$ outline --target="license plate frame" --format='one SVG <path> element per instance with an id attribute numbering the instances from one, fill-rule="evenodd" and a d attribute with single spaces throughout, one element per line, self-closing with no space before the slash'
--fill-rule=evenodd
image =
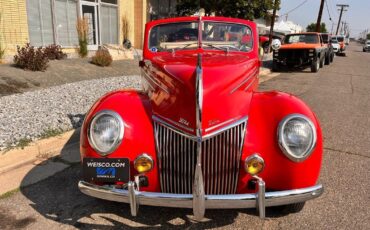
<path id="1" fill-rule="evenodd" d="M 128 182 L 130 178 L 130 162 L 128 158 L 84 158 L 83 161 L 82 171 L 83 177 L 85 181 L 98 182 L 107 182 L 111 183 L 118 182 Z"/>

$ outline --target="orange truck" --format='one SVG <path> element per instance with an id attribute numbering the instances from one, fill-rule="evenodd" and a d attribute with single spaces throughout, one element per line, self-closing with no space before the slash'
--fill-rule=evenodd
<path id="1" fill-rule="evenodd" d="M 293 67 L 304 67 L 311 66 L 311 72 L 318 72 L 318 70 L 324 66 L 325 58 L 328 51 L 328 46 L 324 44 L 323 39 L 320 33 L 312 32 L 306 32 L 302 33 L 298 33 L 290 34 L 286 35 L 280 48 L 273 51 L 273 65 L 272 67 L 273 71 L 278 71 L 282 66 Z"/>

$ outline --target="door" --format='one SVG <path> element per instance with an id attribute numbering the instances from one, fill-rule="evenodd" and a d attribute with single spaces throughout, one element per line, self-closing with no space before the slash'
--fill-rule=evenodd
<path id="1" fill-rule="evenodd" d="M 81 1 L 80 14 L 83 18 L 84 17 L 88 18 L 88 24 L 89 29 L 88 38 L 88 49 L 91 50 L 97 50 L 98 48 L 99 41 L 98 32 L 98 5 L 97 3 Z"/>

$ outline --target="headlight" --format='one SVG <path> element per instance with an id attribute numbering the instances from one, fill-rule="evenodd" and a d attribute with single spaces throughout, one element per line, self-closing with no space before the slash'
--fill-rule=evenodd
<path id="1" fill-rule="evenodd" d="M 118 113 L 108 110 L 104 110 L 97 113 L 92 120 L 89 127 L 88 136 L 89 142 L 94 149 L 100 154 L 104 156 L 111 153 L 118 147 L 122 140 L 124 132 L 124 124 L 122 119 Z"/>
<path id="2" fill-rule="evenodd" d="M 279 145 L 284 154 L 291 160 L 297 162 L 303 161 L 305 159 L 311 154 L 316 144 L 317 136 L 315 127 L 311 120 L 304 116 L 299 114 L 291 114 L 283 119 L 280 123 L 278 129 L 278 135 Z"/>

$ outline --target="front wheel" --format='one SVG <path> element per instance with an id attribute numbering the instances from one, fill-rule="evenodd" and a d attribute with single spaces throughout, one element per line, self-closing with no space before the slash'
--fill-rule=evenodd
<path id="1" fill-rule="evenodd" d="M 330 57 L 330 62 L 333 62 L 334 60 L 334 53 L 332 53 L 332 55 Z"/>
<path id="2" fill-rule="evenodd" d="M 325 58 L 325 65 L 329 65 L 330 63 L 330 55 L 326 55 Z"/>
<path id="3" fill-rule="evenodd" d="M 317 60 L 312 61 L 311 66 L 311 72 L 318 72 L 318 71 L 320 67 L 320 59 L 315 59 Z"/>
<path id="4" fill-rule="evenodd" d="M 274 72 L 278 72 L 279 70 L 279 64 L 275 61 L 273 61 L 272 66 L 272 71 Z"/>
<path id="5" fill-rule="evenodd" d="M 300 212 L 304 208 L 305 202 L 300 202 L 302 203 L 295 203 L 286 205 L 278 206 L 276 207 L 277 211 L 285 213 L 296 213 Z"/>
<path id="6" fill-rule="evenodd" d="M 319 67 L 322 68 L 324 67 L 325 57 L 321 58 L 323 59 L 320 59 L 319 63 Z"/>

